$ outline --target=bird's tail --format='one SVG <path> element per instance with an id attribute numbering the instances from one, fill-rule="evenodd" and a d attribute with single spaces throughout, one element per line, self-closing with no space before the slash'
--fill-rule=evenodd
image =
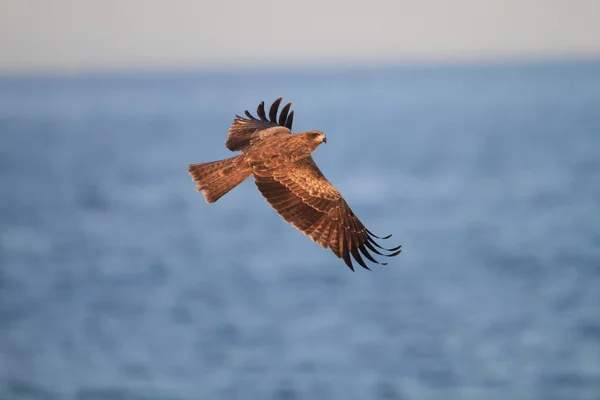
<path id="1" fill-rule="evenodd" d="M 251 168 L 241 156 L 231 158 L 212 162 L 189 165 L 188 171 L 191 176 L 193 181 L 197 182 L 196 189 L 202 191 L 207 203 L 212 203 L 216 201 L 250 176 L 252 172 Z"/>

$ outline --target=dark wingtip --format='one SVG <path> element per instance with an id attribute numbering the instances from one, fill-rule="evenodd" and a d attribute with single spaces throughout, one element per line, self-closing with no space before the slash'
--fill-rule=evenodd
<path id="1" fill-rule="evenodd" d="M 277 123 L 277 113 L 279 108 L 280 102 L 281 104 L 282 98 L 280 97 L 274 101 L 270 108 L 269 113 L 269 118 L 271 122 L 276 123 Z"/>
<path id="2" fill-rule="evenodd" d="M 291 102 L 287 104 L 286 104 L 282 110 L 279 117 L 279 121 L 278 124 L 285 127 L 288 116 L 289 111 L 291 107 L 292 103 Z"/>
<path id="3" fill-rule="evenodd" d="M 381 255 L 383 256 L 384 255 L 380 252 L 367 240 L 364 244 L 367 248 L 376 254 Z"/>
<path id="4" fill-rule="evenodd" d="M 379 255 L 387 257 L 392 257 L 396 256 L 401 253 L 401 245 L 396 247 L 396 248 L 391 249 L 387 249 L 383 248 L 371 239 L 369 238 L 368 237 L 364 244 L 364 246 L 373 252 Z M 374 245 L 383 250 L 392 252 L 389 254 L 385 254 L 377 250 L 377 248 L 373 246 Z M 367 252 L 367 249 L 364 249 L 363 253 Z M 382 263 L 380 264 L 386 265 L 386 263 Z"/>
<path id="5" fill-rule="evenodd" d="M 259 118 L 254 117 L 247 109 L 244 113 L 249 120 L 271 122 L 273 123 L 287 128 L 291 130 L 292 129 L 293 117 L 294 111 L 290 111 L 292 104 L 291 102 L 285 105 L 278 118 L 279 107 L 283 99 L 282 97 L 278 97 L 272 104 L 269 110 L 268 119 L 265 109 L 265 102 L 261 101 L 257 108 L 256 112 Z M 236 118 L 241 119 L 240 115 L 236 115 Z"/>
<path id="6" fill-rule="evenodd" d="M 369 243 L 369 242 L 377 247 L 377 248 L 388 251 L 395 251 L 401 247 L 401 245 L 394 248 L 387 248 L 383 247 L 376 242 L 375 240 L 370 237 L 367 237 L 367 241 L 365 242 Z"/>
<path id="7" fill-rule="evenodd" d="M 367 229 L 366 228 L 366 232 L 371 236 L 378 239 L 384 240 L 388 239 L 392 237 L 392 234 L 390 234 L 384 237 L 380 237 L 376 235 Z"/>
<path id="8" fill-rule="evenodd" d="M 290 129 L 290 131 L 292 130 L 292 126 L 294 117 L 294 111 L 292 110 L 289 114 L 289 115 L 286 121 L 285 126 L 286 128 Z"/>
<path id="9" fill-rule="evenodd" d="M 365 269 L 370 270 L 363 260 L 357 248 L 356 247 L 352 247 L 351 249 L 351 253 L 354 258 L 359 264 L 359 265 Z"/>
<path id="10" fill-rule="evenodd" d="M 372 255 L 368 253 L 367 248 L 366 250 L 364 244 L 361 244 L 358 248 L 363 255 L 370 261 L 377 264 L 380 264 L 380 262 L 375 259 Z"/>
<path id="11" fill-rule="evenodd" d="M 401 249 L 402 245 L 400 245 L 398 246 L 393 248 L 387 249 L 385 250 L 392 251 L 392 252 L 400 249 Z"/>
<path id="12" fill-rule="evenodd" d="M 397 251 L 388 255 L 385 256 L 389 257 L 393 257 L 399 255 L 402 251 L 401 249 Z"/>
<path id="13" fill-rule="evenodd" d="M 350 256 L 349 258 L 349 253 L 346 253 L 342 255 L 342 257 L 347 266 L 354 272 L 354 268 L 351 261 Z"/>
<path id="14" fill-rule="evenodd" d="M 261 101 L 257 108 L 257 113 L 261 120 L 266 121 L 267 121 L 266 115 L 264 107 L 264 101 Z"/>

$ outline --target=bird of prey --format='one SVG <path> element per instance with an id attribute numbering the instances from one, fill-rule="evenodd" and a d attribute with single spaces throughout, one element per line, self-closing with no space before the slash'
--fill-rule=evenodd
<path id="1" fill-rule="evenodd" d="M 327 180 L 310 155 L 322 143 L 327 143 L 325 134 L 317 130 L 291 134 L 294 112 L 290 111 L 291 103 L 286 104 L 277 116 L 282 98 L 278 98 L 270 108 L 268 118 L 265 112 L 264 101 L 257 108 L 258 119 L 246 110 L 244 118 L 237 115 L 229 129 L 226 147 L 232 151 L 238 151 L 242 154 L 232 158 L 212 162 L 189 165 L 188 171 L 196 185 L 197 191 L 202 191 L 207 203 L 213 203 L 252 175 L 259 190 L 270 204 L 285 220 L 326 249 L 330 248 L 338 258 L 342 258 L 348 267 L 354 271 L 350 254 L 364 269 L 369 269 L 361 255 L 373 263 L 386 264 L 375 259 L 370 252 L 390 258 L 401 253 L 401 246 L 388 249 L 377 243 L 375 239 L 387 239 L 392 236 L 378 237 L 368 230 L 355 215 L 338 190 Z"/>

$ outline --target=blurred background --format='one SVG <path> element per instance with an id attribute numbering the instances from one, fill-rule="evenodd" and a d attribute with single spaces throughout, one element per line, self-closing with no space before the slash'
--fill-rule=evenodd
<path id="1" fill-rule="evenodd" d="M 0 9 L 0 399 L 281 399 L 600 399 L 600 4 L 597 0 L 374 1 L 230 2 L 125 0 L 104 2 L 3 0 Z M 213 205 L 206 204 L 187 174 L 187 165 L 232 156 L 223 145 L 233 116 L 281 96 L 295 105 L 295 131 L 318 129 L 328 134 L 328 144 L 316 150 L 313 158 L 372 232 L 395 235 L 388 243 L 403 245 L 404 252 L 385 266 L 353 273 L 330 252 L 320 248 L 281 219 L 264 200 L 250 179 Z"/>

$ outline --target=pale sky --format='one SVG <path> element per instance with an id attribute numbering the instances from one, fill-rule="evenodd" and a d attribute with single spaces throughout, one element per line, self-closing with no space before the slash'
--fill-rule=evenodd
<path id="1" fill-rule="evenodd" d="M 293 64 L 300 66 L 362 63 L 447 62 L 534 59 L 600 59 L 600 0 L 370 0 L 366 1 L 340 0 L 241 0 L 229 1 L 177 0 L 165 1 L 143 0 L 0 0 L 0 72 L 73 72 L 130 69 L 201 68 L 239 68 L 274 67 Z"/>

